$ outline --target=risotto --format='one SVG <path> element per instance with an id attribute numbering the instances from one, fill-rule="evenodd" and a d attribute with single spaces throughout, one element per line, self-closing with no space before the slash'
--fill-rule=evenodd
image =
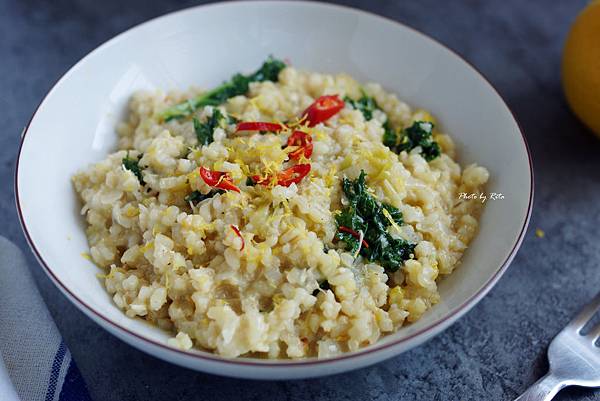
<path id="1" fill-rule="evenodd" d="M 455 147 L 451 138 L 440 131 L 429 112 L 413 109 L 375 83 L 361 84 L 346 74 L 331 75 L 300 71 L 270 57 L 254 75 L 240 75 L 208 92 L 192 89 L 186 92 L 142 92 L 132 95 L 128 118 L 118 126 L 118 151 L 73 176 L 74 187 L 82 201 L 91 259 L 106 272 L 99 276 L 115 304 L 130 318 L 140 318 L 173 334 L 168 344 L 185 350 L 194 347 L 229 357 L 245 356 L 277 358 L 329 357 L 364 347 L 420 317 L 439 300 L 437 282 L 456 268 L 465 249 L 476 233 L 482 204 L 479 200 L 459 197 L 459 193 L 481 193 L 489 175 L 486 169 L 472 164 L 463 168 L 455 161 Z"/>

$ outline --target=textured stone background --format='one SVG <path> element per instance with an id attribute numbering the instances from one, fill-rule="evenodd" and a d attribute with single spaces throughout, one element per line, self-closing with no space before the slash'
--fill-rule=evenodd
<path id="1" fill-rule="evenodd" d="M 20 131 L 47 90 L 76 61 L 111 36 L 155 16 L 194 4 L 190 1 L 66 1 L 0 0 L 0 188 L 0 231 L 26 251 L 34 274 L 52 313 L 96 400 L 270 400 L 511 400 L 547 370 L 545 350 L 552 337 L 565 325 L 576 310 L 600 289 L 598 262 L 600 255 L 600 144 L 568 111 L 560 89 L 559 66 L 561 48 L 568 26 L 586 0 L 434 1 L 339 1 L 404 22 L 447 44 L 480 69 L 498 89 L 521 122 L 532 149 L 536 179 L 536 201 L 529 232 L 512 266 L 491 293 L 463 319 L 428 343 L 387 362 L 346 374 L 314 380 L 287 382 L 255 382 L 222 378 L 175 367 L 134 350 L 105 332 L 70 305 L 37 267 L 21 233 L 13 203 L 13 172 Z M 600 390 L 570 389 L 561 393 L 557 400 L 600 400 Z M 547 237 L 540 239 L 533 234 L 536 227 L 544 229 Z"/>

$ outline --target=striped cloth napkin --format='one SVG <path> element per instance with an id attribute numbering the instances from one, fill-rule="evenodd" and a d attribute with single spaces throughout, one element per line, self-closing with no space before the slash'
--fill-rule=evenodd
<path id="1" fill-rule="evenodd" d="M 88 390 L 78 369 L 60 335 L 36 287 L 21 251 L 4 237 L 0 236 L 0 401 L 91 401 Z"/>

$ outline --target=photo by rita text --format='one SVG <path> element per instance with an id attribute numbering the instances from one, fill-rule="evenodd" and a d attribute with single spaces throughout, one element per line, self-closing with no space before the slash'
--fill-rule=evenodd
<path id="1" fill-rule="evenodd" d="M 480 193 L 472 192 L 474 193 L 461 192 L 457 195 L 459 200 L 470 200 L 477 199 L 481 201 L 481 203 L 485 203 L 489 200 L 501 200 L 505 198 L 504 194 L 498 192 Z"/>

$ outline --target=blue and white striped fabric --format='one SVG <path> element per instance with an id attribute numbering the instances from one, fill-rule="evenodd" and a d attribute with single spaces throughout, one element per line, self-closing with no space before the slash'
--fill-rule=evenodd
<path id="1" fill-rule="evenodd" d="M 60 335 L 38 291 L 20 250 L 8 240 L 0 236 L 0 401 L 91 401 L 90 396 L 79 371 Z"/>

